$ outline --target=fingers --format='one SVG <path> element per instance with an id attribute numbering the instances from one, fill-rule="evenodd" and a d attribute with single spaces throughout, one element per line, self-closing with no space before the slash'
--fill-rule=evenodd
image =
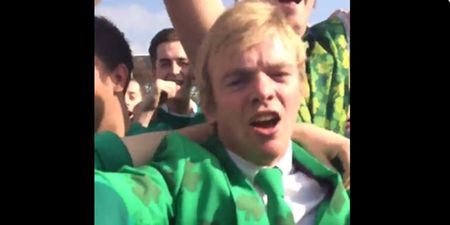
<path id="1" fill-rule="evenodd" d="M 160 79 L 157 79 L 155 83 L 155 91 L 158 92 L 154 94 L 159 95 L 161 95 L 161 92 L 163 92 L 167 93 L 167 98 L 169 99 L 174 98 L 179 88 L 176 83 L 172 81 L 168 81 Z"/>
<path id="2" fill-rule="evenodd" d="M 348 190 L 350 187 L 350 169 L 349 165 L 344 165 L 345 169 L 344 170 L 344 187 Z"/>
<path id="3" fill-rule="evenodd" d="M 350 146 L 349 144 L 344 146 L 344 149 L 338 156 L 340 159 L 343 165 L 344 169 L 344 185 L 346 189 L 349 189 L 350 187 Z"/>
<path id="4" fill-rule="evenodd" d="M 344 186 L 346 190 L 350 190 L 350 177 L 348 177 L 348 178 L 344 180 Z"/>
<path id="5" fill-rule="evenodd" d="M 157 107 L 159 103 L 159 99 L 161 94 L 160 91 L 156 90 L 158 88 L 152 88 L 151 92 L 147 93 L 145 97 L 141 103 L 141 107 L 142 111 L 149 111 L 153 110 Z"/>
<path id="6" fill-rule="evenodd" d="M 316 155 L 316 158 L 320 160 L 319 161 L 323 163 L 326 167 L 330 168 L 332 171 L 337 172 L 337 170 L 331 163 L 331 162 L 325 154 L 320 154 Z"/>
<path id="7" fill-rule="evenodd" d="M 147 94 L 142 102 L 142 110 L 144 111 L 148 111 L 156 109 L 159 105 L 163 104 L 166 100 L 175 97 L 176 94 L 178 90 L 176 83 L 172 81 L 167 81 L 160 79 L 156 79 L 149 93 L 147 93 Z"/>

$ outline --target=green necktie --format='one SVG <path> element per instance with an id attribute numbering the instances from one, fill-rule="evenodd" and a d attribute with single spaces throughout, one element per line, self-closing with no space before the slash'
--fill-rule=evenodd
<path id="1" fill-rule="evenodd" d="M 291 209 L 284 200 L 284 192 L 281 175 L 282 175 L 281 171 L 276 167 L 274 168 L 265 168 L 260 170 L 255 177 L 254 181 L 264 192 L 268 196 L 267 209 L 268 217 L 271 225 L 295 225 Z"/>

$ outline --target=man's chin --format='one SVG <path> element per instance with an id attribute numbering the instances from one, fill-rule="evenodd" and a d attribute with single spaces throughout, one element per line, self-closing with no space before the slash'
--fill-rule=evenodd
<path id="1" fill-rule="evenodd" d="M 294 31 L 300 35 L 302 35 L 304 32 L 305 28 L 298 22 L 298 18 L 293 15 L 287 17 L 288 19 L 289 24 L 290 24 Z"/>
<path id="2" fill-rule="evenodd" d="M 278 140 L 269 140 L 262 143 L 260 143 L 259 149 L 259 153 L 260 153 L 264 162 L 264 164 L 270 164 L 274 160 L 279 158 L 285 153 L 289 146 L 284 143 L 283 143 Z"/>

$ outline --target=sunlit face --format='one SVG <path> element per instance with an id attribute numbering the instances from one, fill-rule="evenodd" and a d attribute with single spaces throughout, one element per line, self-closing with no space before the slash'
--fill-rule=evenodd
<path id="1" fill-rule="evenodd" d="M 211 77 L 211 81 L 214 101 L 214 108 L 203 107 L 209 121 L 216 121 L 219 137 L 227 148 L 249 161 L 259 165 L 269 165 L 281 157 L 288 147 L 300 103 L 299 84 L 299 71 L 296 59 L 296 51 L 292 48 L 286 47 L 278 36 L 272 36 L 265 39 L 260 43 L 236 54 L 225 51 L 220 54 L 213 55 L 210 59 L 208 71 Z"/>
<path id="2" fill-rule="evenodd" d="M 94 78 L 95 106 L 95 132 L 104 131 L 110 131 L 114 132 L 120 136 L 123 136 L 125 132 L 125 128 L 124 113 L 122 107 L 121 100 L 121 94 L 123 90 L 123 86 L 114 81 L 113 78 L 112 71 L 108 71 L 101 60 L 97 57 L 94 57 Z M 123 101 L 123 94 L 122 99 Z"/>
<path id="3" fill-rule="evenodd" d="M 125 100 L 127 108 L 129 112 L 133 112 L 135 106 L 142 101 L 142 97 L 143 98 L 140 84 L 135 80 L 131 80 L 129 83 L 127 90 L 125 94 Z"/>
<path id="4" fill-rule="evenodd" d="M 174 99 L 189 99 L 190 96 L 191 80 L 188 73 L 189 67 L 189 62 L 186 54 L 180 42 L 178 41 L 173 41 L 171 42 L 165 42 L 158 45 L 156 52 L 156 59 L 154 73 L 156 77 L 164 80 L 173 81 L 177 83 L 177 92 Z"/>

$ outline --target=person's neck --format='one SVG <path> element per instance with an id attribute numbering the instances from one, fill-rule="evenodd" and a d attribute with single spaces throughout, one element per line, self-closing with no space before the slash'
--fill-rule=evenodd
<path id="1" fill-rule="evenodd" d="M 103 118 L 96 132 L 110 131 L 116 134 L 120 137 L 124 137 L 126 134 L 131 124 L 129 117 L 127 112 L 128 112 L 124 99 L 123 95 L 118 95 L 116 100 L 110 100 L 111 104 L 105 106 L 105 112 L 107 118 Z"/>
<path id="2" fill-rule="evenodd" d="M 273 155 L 264 157 L 263 154 L 253 155 L 247 154 L 247 152 L 241 151 L 234 151 L 234 148 L 226 148 L 230 151 L 244 160 L 255 165 L 255 166 L 262 167 L 272 167 L 276 165 L 284 156 L 289 146 L 290 145 L 285 145 L 287 146 L 281 146 L 279 147 L 285 150 L 283 151 L 278 152 L 278 155 Z M 251 151 L 254 152 L 258 152 L 256 151 Z"/>
<path id="3" fill-rule="evenodd" d="M 190 105 L 190 99 L 188 98 L 186 99 L 174 99 L 166 102 L 169 112 L 185 115 L 190 113 L 191 108 Z"/>
<path id="4" fill-rule="evenodd" d="M 283 174 L 289 174 L 292 169 L 292 149 L 289 144 L 285 151 L 281 152 L 280 151 L 278 156 L 276 156 L 271 159 L 263 159 L 255 160 L 255 157 L 253 157 L 253 160 L 247 156 L 240 155 L 230 149 L 226 148 L 227 151 L 231 159 L 244 175 L 252 181 L 254 177 L 260 169 L 265 168 L 272 168 L 276 166 L 281 170 Z"/>

